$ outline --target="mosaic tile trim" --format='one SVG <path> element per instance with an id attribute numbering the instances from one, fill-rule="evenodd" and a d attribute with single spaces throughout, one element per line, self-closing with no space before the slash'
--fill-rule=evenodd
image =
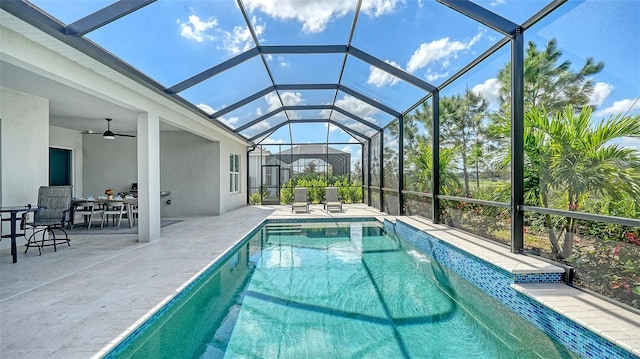
<path id="1" fill-rule="evenodd" d="M 491 296 L 495 298 L 546 333 L 581 356 L 587 358 L 621 358 L 626 359 L 639 358 L 630 352 L 608 341 L 582 326 L 557 313 L 545 306 L 514 290 L 510 285 L 516 283 L 561 283 L 562 273 L 545 273 L 513 274 L 482 260 L 432 236 L 398 219 L 395 224 L 395 231 L 397 235 L 431 256 L 439 263 L 444 265 Z"/>
<path id="2" fill-rule="evenodd" d="M 374 221 L 378 220 L 374 217 L 348 217 L 344 218 L 277 218 L 267 219 L 263 222 L 267 224 L 274 223 L 303 223 L 326 222 L 351 222 Z"/>
<path id="3" fill-rule="evenodd" d="M 384 221 L 384 226 L 385 230 L 386 230 L 393 233 L 395 232 L 395 223 L 390 221 L 389 220 L 385 218 Z"/>

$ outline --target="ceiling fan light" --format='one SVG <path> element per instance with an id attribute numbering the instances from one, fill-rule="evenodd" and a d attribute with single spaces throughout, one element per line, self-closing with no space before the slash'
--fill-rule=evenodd
<path id="1" fill-rule="evenodd" d="M 108 139 L 110 140 L 115 139 L 115 136 L 113 132 L 109 130 L 107 130 L 103 135 L 103 139 Z"/>

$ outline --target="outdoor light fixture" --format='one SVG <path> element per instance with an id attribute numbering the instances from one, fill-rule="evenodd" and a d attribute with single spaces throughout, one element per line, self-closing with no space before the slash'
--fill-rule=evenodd
<path id="1" fill-rule="evenodd" d="M 103 139 L 108 139 L 110 140 L 115 139 L 115 134 L 111 131 L 110 130 L 110 122 L 113 120 L 110 118 L 106 118 L 106 120 L 108 124 L 108 129 L 103 134 Z"/>

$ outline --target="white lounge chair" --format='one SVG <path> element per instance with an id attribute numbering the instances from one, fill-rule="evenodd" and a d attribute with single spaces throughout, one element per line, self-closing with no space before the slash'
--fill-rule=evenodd
<path id="1" fill-rule="evenodd" d="M 326 187 L 325 192 L 325 203 L 324 205 L 325 211 L 338 210 L 341 212 L 343 211 L 342 203 L 339 199 L 338 194 L 338 187 Z"/>
<path id="2" fill-rule="evenodd" d="M 302 187 L 300 188 L 295 188 L 295 194 L 294 201 L 292 205 L 292 212 L 304 211 L 305 213 L 309 213 L 309 206 L 307 194 L 307 188 Z"/>

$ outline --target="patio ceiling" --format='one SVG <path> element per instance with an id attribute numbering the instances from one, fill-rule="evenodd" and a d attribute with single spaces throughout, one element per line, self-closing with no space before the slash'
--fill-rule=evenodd
<path id="1" fill-rule="evenodd" d="M 508 17 L 523 21 L 550 4 L 546 0 L 506 9 L 493 9 L 490 1 L 440 0 L 436 2 L 418 2 L 362 0 L 290 1 L 221 0 L 203 1 L 136 0 L 120 1 L 13 1 L 0 2 L 3 9 L 134 79 L 161 92 L 249 141 L 257 144 L 277 134 L 281 143 L 322 142 L 329 139 L 364 143 L 383 128 L 402 116 L 464 72 L 479 58 L 505 44 L 519 26 Z M 322 141 L 307 140 L 303 132 L 317 132 L 317 123 L 324 124 Z M 338 129 L 344 137 L 328 134 Z"/>

